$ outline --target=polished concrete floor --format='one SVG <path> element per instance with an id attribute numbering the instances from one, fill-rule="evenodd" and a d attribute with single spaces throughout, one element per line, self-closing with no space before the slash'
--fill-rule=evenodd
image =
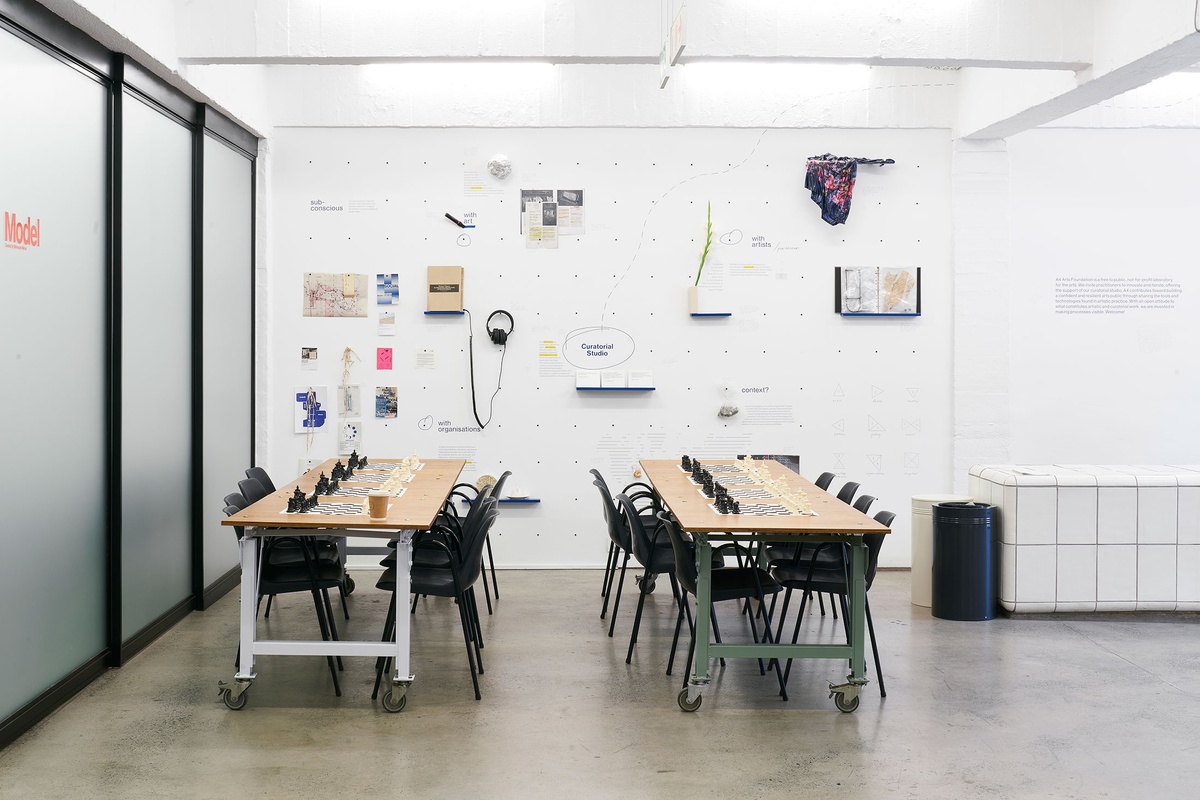
<path id="1" fill-rule="evenodd" d="M 415 681 L 404 712 L 389 715 L 370 699 L 373 671 L 368 659 L 347 659 L 340 698 L 336 699 L 323 658 L 262 657 L 246 709 L 229 712 L 217 697 L 217 681 L 232 677 L 239 601 L 233 592 L 206 612 L 193 614 L 121 669 L 111 671 L 0 755 L 0 798 L 220 798 L 359 797 L 642 798 L 646 797 L 1193 798 L 1200 796 L 1200 629 L 1194 616 L 1003 619 L 980 623 L 939 621 L 909 603 L 909 573 L 881 572 L 871 594 L 889 697 L 881 699 L 873 682 L 853 715 L 836 711 L 824 687 L 844 675 L 844 661 L 807 662 L 792 672 L 790 702 L 780 701 L 774 676 L 761 677 L 754 661 L 733 661 L 718 671 L 698 713 L 681 713 L 675 702 L 681 679 L 663 674 L 675 615 L 662 588 L 648 597 L 645 623 L 631 666 L 624 663 L 636 596 L 628 583 L 613 640 L 599 617 L 599 571 L 501 571 L 501 598 L 485 625 L 483 700 L 474 701 L 455 612 L 448 600 L 422 600 L 413 621 Z M 387 601 L 360 572 L 344 634 L 374 637 L 380 631 Z M 273 636 L 309 636 L 314 626 L 311 604 L 286 597 L 265 625 Z M 719 609 L 727 641 L 746 635 L 735 610 Z M 818 614 L 806 620 L 814 637 L 835 635 L 835 622 Z"/>

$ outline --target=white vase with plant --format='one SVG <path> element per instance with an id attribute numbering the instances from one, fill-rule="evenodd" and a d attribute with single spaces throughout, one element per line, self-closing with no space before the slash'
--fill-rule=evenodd
<path id="1" fill-rule="evenodd" d="M 720 306 L 720 293 L 716 290 L 699 286 L 704 267 L 711 248 L 713 233 L 711 214 L 711 201 L 707 207 L 707 218 L 705 242 L 694 284 L 688 288 L 689 310 L 691 314 L 720 314 L 727 313 Z"/>

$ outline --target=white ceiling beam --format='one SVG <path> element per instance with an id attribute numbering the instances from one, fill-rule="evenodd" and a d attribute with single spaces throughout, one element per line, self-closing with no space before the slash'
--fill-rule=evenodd
<path id="1" fill-rule="evenodd" d="M 312 0 L 213 0 L 179 5 L 179 57 L 183 64 L 316 64 L 343 65 L 453 59 L 540 60 L 556 63 L 655 64 L 665 34 L 659 3 L 648 0 L 468 0 L 444 4 L 359 0 L 353 3 Z M 687 0 L 687 46 L 682 63 L 724 59 L 850 63 L 898 67 L 956 66 L 1080 70 L 1092 63 L 1090 0 L 958 0 L 933 4 L 925 0 L 866 0 L 840 5 L 835 15 L 823 4 L 808 2 L 747 3 L 743 0 Z"/>
<path id="2" fill-rule="evenodd" d="M 1200 38 L 1196 0 L 1097 0 L 1094 27 L 1094 65 L 1076 75 L 1074 86 L 1064 86 L 1060 78 L 1020 76 L 1008 70 L 993 75 L 971 72 L 961 76 L 959 118 L 956 128 L 957 136 L 974 139 L 1005 138 L 1094 106 L 1200 61 Z"/>

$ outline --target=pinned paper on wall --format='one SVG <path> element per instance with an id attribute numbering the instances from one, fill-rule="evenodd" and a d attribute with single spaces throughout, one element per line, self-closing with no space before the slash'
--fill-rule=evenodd
<path id="1" fill-rule="evenodd" d="M 345 385 L 337 387 L 338 401 L 338 411 L 340 417 L 347 418 L 356 418 L 361 417 L 361 390 L 359 385 Z"/>
<path id="2" fill-rule="evenodd" d="M 392 305 L 398 303 L 398 274 L 376 274 L 377 302 L 378 305 Z"/>
<path id="3" fill-rule="evenodd" d="M 395 311 L 384 311 L 379 313 L 378 318 L 377 334 L 381 336 L 391 336 L 395 335 L 396 325 Z"/>
<path id="4" fill-rule="evenodd" d="M 557 227 L 559 235 L 581 235 L 585 233 L 584 214 L 584 191 L 581 189 L 561 190 L 556 191 L 557 211 Z"/>
<path id="5" fill-rule="evenodd" d="M 301 369 L 307 371 L 316 371 L 318 364 L 318 348 L 314 347 L 301 347 Z"/>
<path id="6" fill-rule="evenodd" d="M 377 387 L 375 397 L 375 418 L 392 419 L 397 416 L 397 387 Z"/>
<path id="7" fill-rule="evenodd" d="M 393 361 L 393 352 L 392 348 L 377 348 L 377 370 L 391 370 Z"/>
<path id="8" fill-rule="evenodd" d="M 554 249 L 558 248 L 557 207 L 554 190 L 521 190 L 521 228 L 526 248 L 531 249 L 545 248 Z"/>
<path id="9" fill-rule="evenodd" d="M 321 273 L 303 273 L 303 317 L 367 317 L 367 296 L 368 276 L 363 274 Z"/>
<path id="10" fill-rule="evenodd" d="M 362 424 L 360 420 L 343 420 L 340 425 L 339 430 L 339 454 L 344 455 L 350 454 L 362 448 Z"/>
<path id="11" fill-rule="evenodd" d="M 310 433 L 325 426 L 327 417 L 328 399 L 328 387 L 323 386 L 315 387 L 296 387 L 293 393 L 294 425 L 294 433 Z"/>
<path id="12" fill-rule="evenodd" d="M 436 354 L 436 350 L 427 348 L 423 348 L 416 351 L 414 355 L 414 369 L 422 369 L 435 370 L 437 362 Z"/>

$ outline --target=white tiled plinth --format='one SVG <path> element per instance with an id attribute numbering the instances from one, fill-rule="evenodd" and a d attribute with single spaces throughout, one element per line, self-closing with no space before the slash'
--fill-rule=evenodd
<path id="1" fill-rule="evenodd" d="M 1000 598 L 1002 606 L 1012 612 L 1151 611 L 1200 610 L 1200 465 L 1034 465 L 1030 466 L 973 466 L 968 487 L 976 501 L 996 505 L 996 529 L 1000 558 Z"/>

